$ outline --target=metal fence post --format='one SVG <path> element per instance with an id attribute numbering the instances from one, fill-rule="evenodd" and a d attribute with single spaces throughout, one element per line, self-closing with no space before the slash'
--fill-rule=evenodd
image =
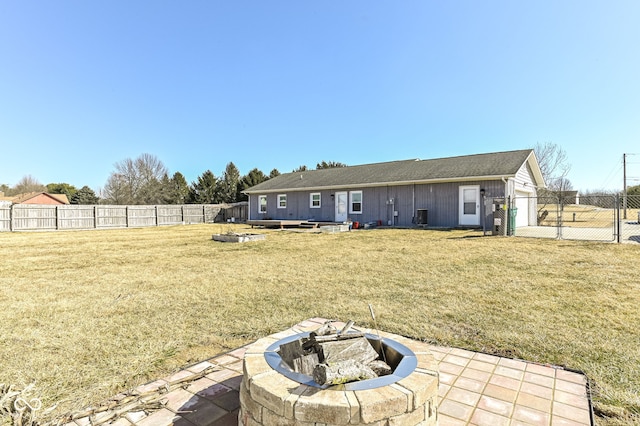
<path id="1" fill-rule="evenodd" d="M 556 198 L 556 206 L 557 228 L 557 239 L 561 240 L 563 239 L 562 226 L 562 208 L 560 204 L 561 202 L 560 198 Z"/>
<path id="2" fill-rule="evenodd" d="M 617 243 L 621 243 L 621 216 L 620 212 L 621 206 L 620 199 L 620 195 L 616 193 L 616 200 L 615 202 L 616 206 L 615 210 L 616 214 L 614 216 L 614 230 L 616 235 L 616 239 Z M 625 218 L 626 216 L 626 196 L 624 200 L 625 208 Z"/>

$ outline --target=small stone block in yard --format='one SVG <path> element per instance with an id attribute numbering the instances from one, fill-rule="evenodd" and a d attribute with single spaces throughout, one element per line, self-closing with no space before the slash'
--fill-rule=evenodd
<path id="1" fill-rule="evenodd" d="M 264 240 L 267 236 L 263 234 L 214 234 L 211 238 L 215 241 L 223 242 L 240 243 L 255 241 Z"/>
<path id="2" fill-rule="evenodd" d="M 329 233 L 348 232 L 350 231 L 349 225 L 327 225 L 323 226 L 320 226 L 320 230 L 325 233 Z"/>

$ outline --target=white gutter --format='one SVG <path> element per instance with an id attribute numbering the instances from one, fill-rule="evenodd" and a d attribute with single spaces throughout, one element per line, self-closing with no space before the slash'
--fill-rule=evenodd
<path id="1" fill-rule="evenodd" d="M 297 191 L 308 191 L 331 190 L 388 186 L 397 186 L 436 183 L 460 182 L 484 180 L 500 180 L 508 179 L 515 176 L 496 175 L 494 176 L 481 176 L 440 179 L 419 180 L 384 182 L 365 183 L 357 184 L 346 184 L 326 186 L 321 186 L 298 188 L 284 188 L 265 190 L 246 190 L 241 192 L 247 194 L 259 194 L 276 193 L 286 191 L 296 192 Z"/>

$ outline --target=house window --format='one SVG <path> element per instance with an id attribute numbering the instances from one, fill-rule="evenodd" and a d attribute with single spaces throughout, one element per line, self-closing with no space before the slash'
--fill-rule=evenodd
<path id="1" fill-rule="evenodd" d="M 279 209 L 282 209 L 287 207 L 287 198 L 286 194 L 279 194 L 278 197 L 278 205 L 277 205 Z"/>
<path id="2" fill-rule="evenodd" d="M 259 195 L 258 198 L 258 213 L 260 213 L 262 214 L 267 212 L 267 196 L 265 195 Z"/>
<path id="3" fill-rule="evenodd" d="M 320 208 L 321 206 L 321 193 L 311 193 L 310 196 L 310 208 Z"/>
<path id="4" fill-rule="evenodd" d="M 463 211 L 465 215 L 476 215 L 477 191 L 474 187 L 471 189 L 463 189 Z"/>
<path id="5" fill-rule="evenodd" d="M 349 213 L 362 213 L 362 191 L 353 191 L 349 193 L 350 200 L 350 204 L 349 202 L 350 208 Z"/>

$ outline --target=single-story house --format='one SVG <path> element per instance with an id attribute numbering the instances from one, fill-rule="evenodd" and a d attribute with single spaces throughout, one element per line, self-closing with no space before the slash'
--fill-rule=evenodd
<path id="1" fill-rule="evenodd" d="M 423 160 L 415 159 L 289 173 L 280 175 L 245 190 L 249 200 L 248 220 L 303 220 L 325 222 L 346 222 L 373 223 L 394 226 L 426 225 L 430 227 L 493 227 L 494 210 L 511 202 L 510 208 L 517 207 L 516 226 L 536 225 L 536 199 L 537 189 L 546 185 L 533 150 L 532 149 Z"/>
<path id="2" fill-rule="evenodd" d="M 62 205 L 66 205 L 70 204 L 67 195 L 63 194 L 53 194 L 45 192 L 32 192 L 9 197 L 3 197 L 2 199 L 11 203 L 12 204 L 17 204 Z"/>

